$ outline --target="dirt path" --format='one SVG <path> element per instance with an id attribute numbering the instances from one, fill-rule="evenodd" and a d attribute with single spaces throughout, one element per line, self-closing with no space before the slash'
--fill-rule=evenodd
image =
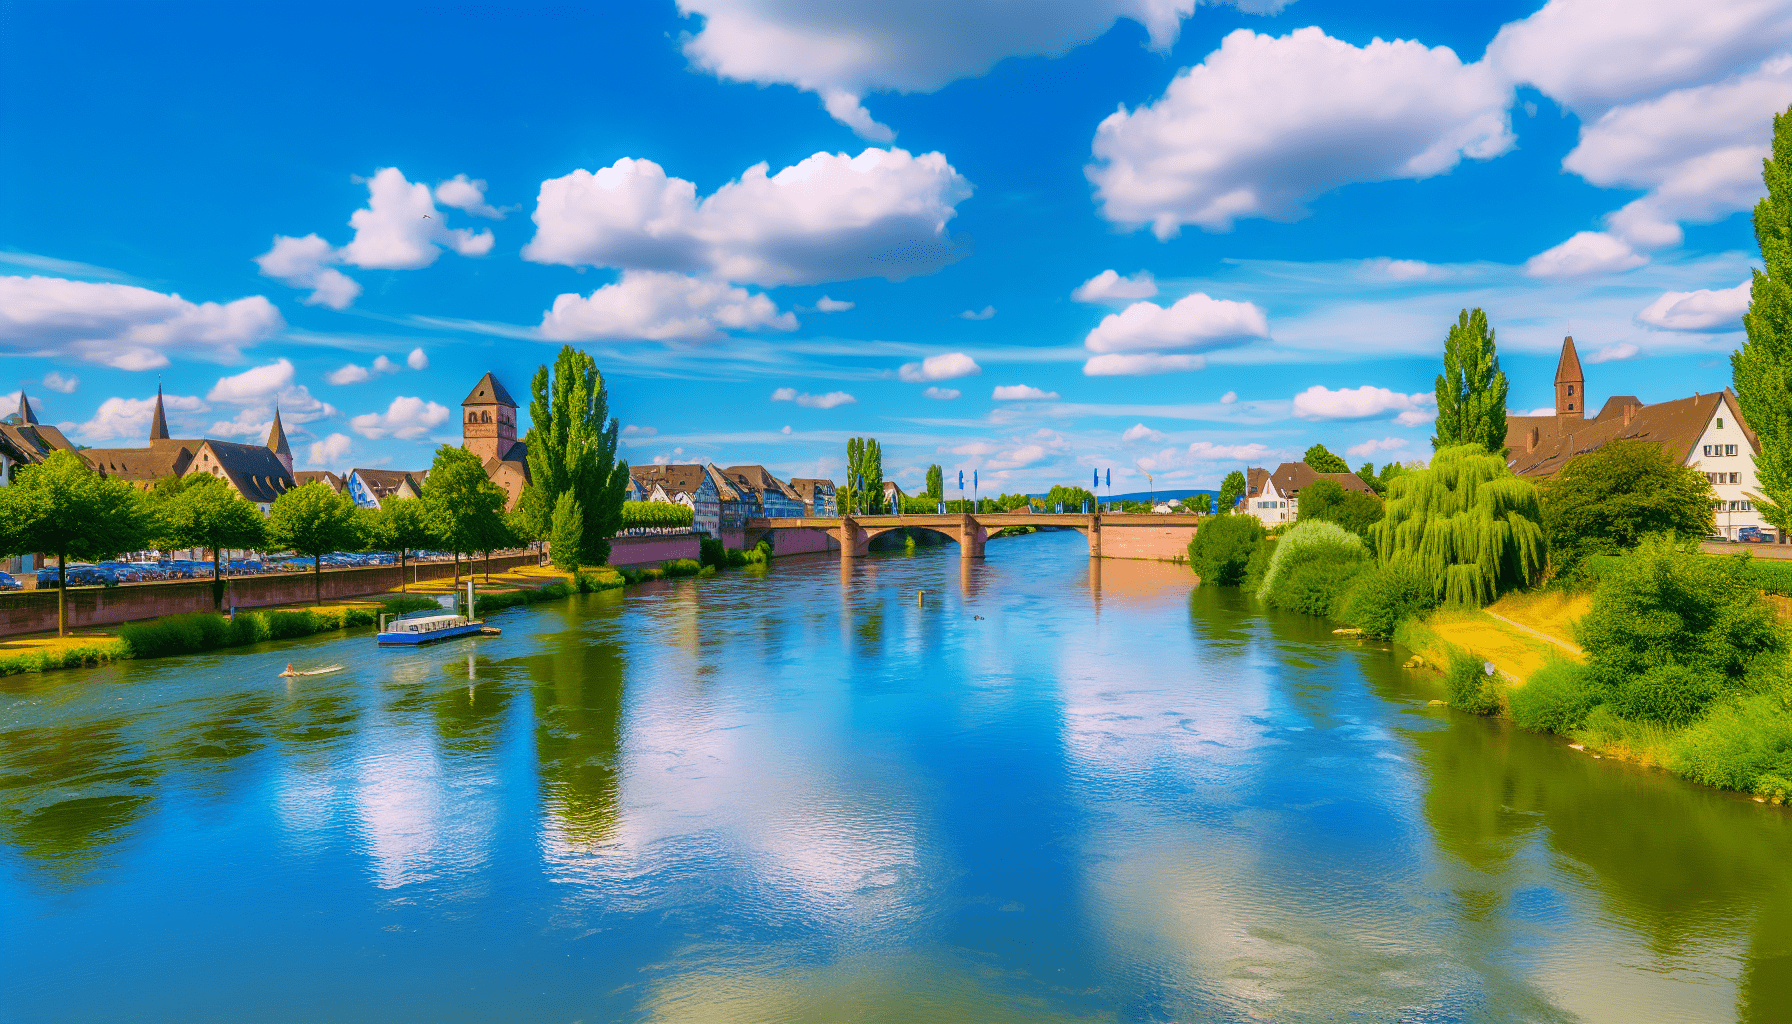
<path id="1" fill-rule="evenodd" d="M 1584 652 L 1576 646 L 1557 639 L 1544 633 L 1484 608 L 1482 612 L 1533 637 L 1540 639 L 1570 652 L 1578 657 L 1584 656 Z"/>

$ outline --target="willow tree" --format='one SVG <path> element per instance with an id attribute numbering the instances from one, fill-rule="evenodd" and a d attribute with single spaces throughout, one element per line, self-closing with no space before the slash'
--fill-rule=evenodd
<path id="1" fill-rule="evenodd" d="M 559 507 L 560 496 L 569 491 L 575 495 L 582 512 L 583 537 L 578 561 L 584 565 L 604 565 L 609 557 L 609 538 L 622 528 L 621 511 L 629 481 L 628 463 L 618 459 L 619 427 L 616 418 L 609 417 L 606 384 L 591 355 L 567 345 L 559 352 L 552 371 L 541 365 L 531 382 L 531 427 L 525 439 L 531 484 L 540 494 L 530 500 L 537 528 L 552 529 L 551 521 L 541 521 Z"/>
<path id="2" fill-rule="evenodd" d="M 1743 415 L 1760 440 L 1761 450 L 1754 463 L 1762 494 L 1754 497 L 1764 519 L 1783 532 L 1792 528 L 1792 108 L 1774 118 L 1771 156 L 1763 162 L 1767 194 L 1754 209 L 1754 229 L 1766 269 L 1753 271 L 1750 305 L 1743 318 L 1748 341 L 1732 355 L 1733 381 Z"/>
<path id="3" fill-rule="evenodd" d="M 1491 453 L 1505 452 L 1507 379 L 1499 367 L 1494 333 L 1482 309 L 1461 310 L 1458 323 L 1450 328 L 1446 341 L 1444 372 L 1435 381 L 1437 416 L 1433 446 L 1437 449 L 1476 443 Z"/>
<path id="4" fill-rule="evenodd" d="M 1503 592 L 1536 582 L 1547 561 L 1542 509 L 1534 485 L 1512 473 L 1501 458 L 1478 445 L 1459 445 L 1438 450 L 1428 469 L 1403 474 L 1390 483 L 1384 518 L 1370 528 L 1380 564 L 1410 563 L 1430 582 L 1438 599 L 1449 604 L 1479 606 L 1495 600 Z"/>

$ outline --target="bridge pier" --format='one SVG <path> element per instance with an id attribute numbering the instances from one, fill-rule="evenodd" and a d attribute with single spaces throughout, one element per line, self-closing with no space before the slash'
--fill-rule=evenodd
<path id="1" fill-rule="evenodd" d="M 981 559 L 985 557 L 985 545 L 988 538 L 988 530 L 972 514 L 962 514 L 959 531 L 961 559 Z"/>
<path id="2" fill-rule="evenodd" d="M 1097 559 L 1102 558 L 1101 535 L 1101 522 L 1098 514 L 1094 514 L 1087 517 L 1087 524 L 1082 531 L 1087 539 L 1090 557 Z"/>
<path id="3" fill-rule="evenodd" d="M 839 543 L 842 559 L 868 555 L 870 536 L 866 530 L 858 524 L 856 520 L 850 516 L 841 518 L 838 529 L 830 532 Z"/>

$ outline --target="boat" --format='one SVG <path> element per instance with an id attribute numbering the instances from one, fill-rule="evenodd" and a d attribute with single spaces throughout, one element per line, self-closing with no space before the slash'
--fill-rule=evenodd
<path id="1" fill-rule="evenodd" d="M 408 646 L 468 635 L 495 635 L 497 631 L 480 620 L 470 620 L 459 614 L 432 614 L 419 616 L 398 618 L 388 623 L 383 623 L 377 637 L 379 646 Z"/>

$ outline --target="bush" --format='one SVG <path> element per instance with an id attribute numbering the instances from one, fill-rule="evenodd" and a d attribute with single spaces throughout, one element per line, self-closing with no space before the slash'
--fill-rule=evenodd
<path id="1" fill-rule="evenodd" d="M 1323 617 L 1338 618 L 1359 575 L 1368 569 L 1368 562 L 1362 558 L 1341 563 L 1319 558 L 1312 558 L 1301 562 L 1286 572 L 1276 592 L 1271 594 L 1271 605 L 1285 610 Z"/>
<path id="2" fill-rule="evenodd" d="M 691 507 L 673 502 L 645 501 L 624 501 L 622 509 L 622 524 L 624 528 L 646 528 L 675 529 L 692 527 L 694 520 L 694 513 Z"/>
<path id="3" fill-rule="evenodd" d="M 1385 512 L 1382 500 L 1376 495 L 1359 491 L 1345 491 L 1337 481 L 1321 479 L 1310 484 L 1300 493 L 1299 521 L 1325 521 L 1334 523 L 1366 540 L 1370 538 L 1370 527 L 1383 518 Z"/>
<path id="4" fill-rule="evenodd" d="M 1500 709 L 1499 696 L 1493 685 L 1494 676 L 1487 672 L 1486 665 L 1481 657 L 1465 651 L 1456 651 L 1451 654 L 1450 666 L 1445 680 L 1451 706 L 1462 711 L 1479 715 L 1492 715 Z"/>
<path id="5" fill-rule="evenodd" d="M 1411 563 L 1402 561 L 1368 570 L 1357 576 L 1342 613 L 1343 620 L 1363 630 L 1365 635 L 1380 639 L 1391 639 L 1400 623 L 1408 618 L 1423 614 L 1436 606 L 1436 596 L 1433 587 Z"/>
<path id="6" fill-rule="evenodd" d="M 1694 781 L 1708 785 L 1786 800 L 1786 779 L 1792 779 L 1792 715 L 1784 699 L 1774 694 L 1758 694 L 1718 706 L 1702 721 L 1682 732 L 1673 742 L 1672 770 Z"/>
<path id="7" fill-rule="evenodd" d="M 1535 731 L 1566 734 L 1584 725 L 1588 714 L 1604 699 L 1603 689 L 1596 684 L 1585 667 L 1572 661 L 1555 660 L 1533 674 L 1524 685 L 1511 689 L 1506 696 L 1511 716 L 1516 724 Z"/>
<path id="8" fill-rule="evenodd" d="M 719 567 L 727 564 L 726 548 L 723 541 L 718 538 L 704 537 L 700 542 L 700 555 L 699 560 L 702 565 Z"/>
<path id="9" fill-rule="evenodd" d="M 139 623 L 126 623 L 118 628 L 117 634 L 134 658 L 149 658 L 211 650 L 230 645 L 232 639 L 230 623 L 222 616 L 208 611 L 174 615 Z"/>
<path id="10" fill-rule="evenodd" d="M 1264 545 L 1265 529 L 1256 516 L 1227 514 L 1211 517 L 1200 524 L 1187 548 L 1190 565 L 1203 584 L 1235 587 L 1244 582 L 1251 558 Z"/>
<path id="11" fill-rule="evenodd" d="M 675 559 L 664 564 L 662 570 L 667 577 L 678 577 L 698 575 L 703 567 L 698 561 L 687 559 Z"/>
<path id="12" fill-rule="evenodd" d="M 1643 674 L 1626 679 L 1612 695 L 1613 709 L 1623 717 L 1670 726 L 1684 726 L 1697 719 L 1722 690 L 1721 684 L 1709 675 L 1682 665 L 1657 665 Z"/>
<path id="13" fill-rule="evenodd" d="M 1285 574 L 1299 565 L 1315 560 L 1339 566 L 1367 559 L 1368 553 L 1362 540 L 1333 523 L 1318 521 L 1299 523 L 1276 543 L 1257 593 L 1260 598 L 1276 605 L 1274 596 Z"/>

